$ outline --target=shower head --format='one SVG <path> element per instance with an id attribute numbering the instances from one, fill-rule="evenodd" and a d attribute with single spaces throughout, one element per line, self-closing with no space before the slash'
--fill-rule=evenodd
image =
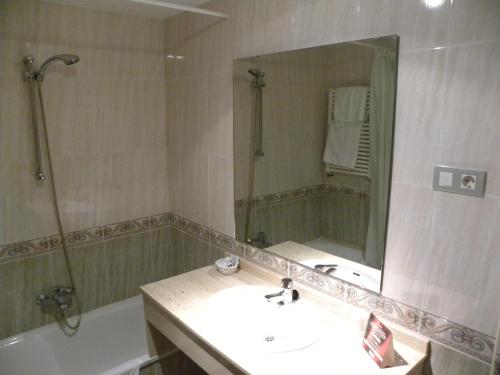
<path id="1" fill-rule="evenodd" d="M 265 73 L 255 68 L 251 68 L 253 69 L 249 69 L 248 72 L 249 73 L 255 77 L 260 78 L 265 76 Z"/>
<path id="2" fill-rule="evenodd" d="M 55 55 L 47 59 L 42 65 L 39 71 L 39 75 L 43 80 L 43 76 L 45 72 L 49 65 L 55 62 L 60 61 L 64 62 L 64 64 L 69 65 L 70 65 L 74 64 L 80 61 L 79 56 L 71 54 L 58 54 L 60 55 Z"/>

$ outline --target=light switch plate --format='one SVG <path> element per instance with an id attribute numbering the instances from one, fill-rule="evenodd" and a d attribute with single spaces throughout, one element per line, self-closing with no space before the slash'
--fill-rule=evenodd
<path id="1" fill-rule="evenodd" d="M 487 175 L 486 171 L 463 169 L 442 165 L 438 165 L 434 167 L 433 182 L 433 189 L 435 190 L 459 194 L 475 196 L 480 197 L 484 197 L 485 188 Z"/>

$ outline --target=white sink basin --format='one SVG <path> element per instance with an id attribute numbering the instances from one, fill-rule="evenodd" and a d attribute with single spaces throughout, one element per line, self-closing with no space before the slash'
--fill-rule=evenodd
<path id="1" fill-rule="evenodd" d="M 276 303 L 277 299 L 267 301 L 264 296 L 279 291 L 279 287 L 275 288 L 264 286 L 241 286 L 223 290 L 210 297 L 207 307 L 207 322 L 216 333 L 217 338 L 225 343 L 239 343 L 247 347 L 247 349 L 272 353 L 296 351 L 310 346 L 319 340 L 325 321 L 322 311 L 310 303 L 301 299 L 289 305 L 280 306 Z"/>

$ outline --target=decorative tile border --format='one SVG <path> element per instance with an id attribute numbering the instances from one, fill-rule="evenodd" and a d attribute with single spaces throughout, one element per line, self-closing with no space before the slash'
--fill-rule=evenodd
<path id="1" fill-rule="evenodd" d="M 352 305 L 375 313 L 383 318 L 407 328 L 418 332 L 421 314 L 419 310 L 410 306 L 404 304 L 385 297 L 379 294 L 351 285 L 346 292 L 346 302 Z"/>
<path id="2" fill-rule="evenodd" d="M 369 200 L 369 192 L 330 184 L 323 184 L 286 191 L 273 193 L 254 197 L 251 201 L 252 207 L 259 208 L 268 206 L 288 201 L 307 198 L 311 196 L 326 195 L 330 194 L 357 200 Z M 240 212 L 246 209 L 248 203 L 248 199 L 240 199 L 235 201 L 235 211 Z"/>
<path id="3" fill-rule="evenodd" d="M 150 227 L 151 217 L 144 217 L 140 218 L 103 226 L 102 232 L 103 238 L 105 240 L 119 237 L 142 232 L 147 231 Z"/>
<path id="4" fill-rule="evenodd" d="M 251 246 L 210 228 L 171 213 L 163 213 L 156 215 L 135 219 L 109 225 L 81 230 L 64 234 L 68 247 L 75 247 L 164 227 L 172 227 L 202 241 L 208 242 L 223 251 L 238 255 L 253 263 L 284 276 L 292 277 L 296 281 L 321 292 L 359 308 L 374 312 L 383 318 L 424 335 L 435 341 L 490 365 L 493 355 L 495 338 L 482 333 L 391 299 L 336 278 L 319 272 L 266 251 Z M 48 237 L 8 244 L 0 245 L 0 263 L 39 255 L 61 249 L 61 240 L 58 235 Z M 287 195 L 300 198 L 300 193 Z M 318 194 L 318 187 L 313 187 L 317 190 L 310 190 Z"/>
<path id="5" fill-rule="evenodd" d="M 300 283 L 319 291 L 342 300 L 348 285 L 343 280 L 332 278 L 325 274 L 316 272 L 312 269 L 295 262 L 289 261 L 289 276 Z"/>
<path id="6" fill-rule="evenodd" d="M 224 234 L 213 230 L 211 233 L 211 243 L 216 247 L 220 249 L 242 257 L 244 257 L 245 253 L 246 245 L 232 237 L 228 236 Z"/>
<path id="7" fill-rule="evenodd" d="M 495 338 L 469 328 L 450 321 L 444 318 L 424 312 L 422 314 L 420 334 L 421 333 L 449 347 L 479 359 L 490 364 L 493 356 Z"/>
<path id="8" fill-rule="evenodd" d="M 174 216 L 170 213 L 162 213 L 164 214 L 160 214 L 152 216 L 151 216 L 150 220 L 150 224 L 151 228 L 157 228 L 161 227 L 170 226 L 172 221 L 172 216 Z"/>
<path id="9" fill-rule="evenodd" d="M 277 273 L 283 276 L 289 276 L 289 271 L 288 262 L 287 260 L 276 255 L 250 246 L 246 246 L 244 255 L 245 259 L 262 267 Z"/>
<path id="10" fill-rule="evenodd" d="M 379 316 L 411 330 L 415 331 L 457 351 L 481 361 L 490 364 L 493 354 L 494 338 L 472 329 L 436 316 L 431 315 L 411 306 L 391 299 L 336 278 L 330 275 L 326 275 L 292 261 L 288 261 L 262 250 L 247 246 L 246 259 L 285 276 L 285 267 L 288 267 L 288 275 L 296 281 L 321 292 L 355 306 L 375 313 Z"/>
<path id="11" fill-rule="evenodd" d="M 64 236 L 67 247 L 76 247 L 86 245 L 100 241 L 103 239 L 103 231 L 102 227 L 97 227 L 95 228 L 87 229 L 66 233 Z M 50 246 L 50 250 L 58 250 L 62 249 L 62 241 L 60 235 L 54 235 L 49 238 Z"/>
<path id="12" fill-rule="evenodd" d="M 49 238 L 40 238 L 32 240 L 25 241 L 2 245 L 0 247 L 0 263 L 16 259 L 36 256 L 48 252 L 50 249 L 50 242 Z"/>
<path id="13" fill-rule="evenodd" d="M 68 248 L 72 248 L 87 245 L 101 241 L 109 240 L 120 237 L 143 232 L 154 229 L 171 225 L 172 217 L 172 213 L 164 213 L 156 215 L 124 221 L 122 222 L 70 232 L 64 234 L 66 244 Z M 51 235 L 46 237 L 37 239 L 8 244 L 0 245 L 0 263 L 12 261 L 17 259 L 35 256 L 44 253 L 61 250 L 62 246 L 61 235 Z"/>

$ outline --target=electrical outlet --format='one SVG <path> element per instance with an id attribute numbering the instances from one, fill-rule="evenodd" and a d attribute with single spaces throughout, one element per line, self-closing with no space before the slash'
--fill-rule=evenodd
<path id="1" fill-rule="evenodd" d="M 475 190 L 476 182 L 476 175 L 462 174 L 461 179 L 461 187 L 462 189 L 471 190 Z"/>
<path id="2" fill-rule="evenodd" d="M 439 165 L 434 167 L 433 189 L 446 192 L 482 197 L 484 196 L 486 181 L 486 171 L 461 169 L 442 165 Z"/>

